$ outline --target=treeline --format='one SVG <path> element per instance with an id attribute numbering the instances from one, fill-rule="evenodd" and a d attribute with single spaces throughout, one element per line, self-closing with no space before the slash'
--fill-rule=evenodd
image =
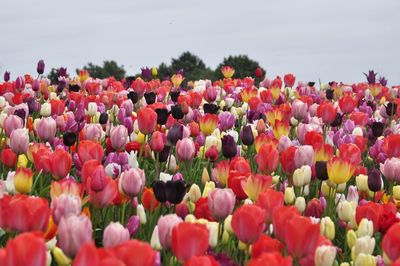
<path id="1" fill-rule="evenodd" d="M 167 79 L 174 74 L 179 72 L 184 74 L 186 81 L 205 79 L 217 80 L 223 77 L 221 71 L 220 71 L 223 66 L 232 66 L 235 70 L 234 78 L 254 77 L 256 75 L 261 79 L 265 74 L 265 70 L 260 67 L 258 62 L 249 58 L 247 55 L 243 55 L 231 56 L 224 58 L 222 62 L 214 69 L 209 67 L 197 56 L 188 51 L 183 53 L 178 58 L 172 58 L 169 64 L 162 62 L 157 68 L 157 78 L 162 79 Z M 92 63 L 88 63 L 80 69 L 76 69 L 76 74 L 81 70 L 87 70 L 92 77 L 103 79 L 111 76 L 119 80 L 120 80 L 128 76 L 140 77 L 144 77 L 149 70 L 148 68 L 144 67 L 141 72 L 134 75 L 127 74 L 127 73 L 123 66 L 114 61 L 104 61 L 102 65 L 96 65 Z M 48 78 L 53 82 L 57 82 L 58 74 L 58 69 L 53 68 L 48 75 Z"/>

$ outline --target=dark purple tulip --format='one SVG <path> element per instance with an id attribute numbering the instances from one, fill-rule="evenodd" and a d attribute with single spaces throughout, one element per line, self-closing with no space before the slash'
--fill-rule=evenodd
<path id="1" fill-rule="evenodd" d="M 369 171 L 368 176 L 368 187 L 371 191 L 375 192 L 380 191 L 382 187 L 382 183 L 381 174 L 379 170 L 377 169 L 373 169 Z"/>
<path id="2" fill-rule="evenodd" d="M 375 84 L 376 82 L 376 77 L 378 73 L 376 73 L 372 70 L 369 70 L 368 74 L 364 73 L 364 74 L 366 77 L 369 84 Z"/>
<path id="3" fill-rule="evenodd" d="M 334 90 L 330 89 L 329 89 L 325 91 L 326 97 L 328 100 L 332 100 L 334 95 L 332 94 L 334 94 Z"/>
<path id="4" fill-rule="evenodd" d="M 138 100 L 138 94 L 136 92 L 132 91 L 130 91 L 127 95 L 128 99 L 130 99 L 133 104 L 136 104 Z"/>
<path id="5" fill-rule="evenodd" d="M 75 133 L 71 132 L 67 132 L 63 134 L 63 141 L 64 145 L 69 147 L 74 145 L 77 139 L 77 135 Z"/>
<path id="6" fill-rule="evenodd" d="M 32 88 L 32 90 L 36 92 L 39 91 L 40 87 L 40 80 L 36 79 L 33 81 Z"/>
<path id="7" fill-rule="evenodd" d="M 166 108 L 158 108 L 155 110 L 157 114 L 157 124 L 161 125 L 165 125 L 168 119 L 169 112 L 168 111 Z"/>
<path id="8" fill-rule="evenodd" d="M 99 119 L 99 123 L 103 125 L 107 123 L 108 119 L 108 115 L 105 111 L 104 113 L 101 113 Z"/>
<path id="9" fill-rule="evenodd" d="M 4 74 L 4 81 L 7 82 L 10 80 L 10 72 L 8 71 L 7 70 Z"/>
<path id="10" fill-rule="evenodd" d="M 147 67 L 143 67 L 145 68 L 141 68 L 141 76 L 144 78 L 142 79 L 149 80 L 151 79 L 151 69 Z"/>
<path id="11" fill-rule="evenodd" d="M 25 81 L 23 77 L 20 76 L 19 75 L 15 81 L 15 85 L 16 89 L 21 90 L 25 88 Z"/>
<path id="12" fill-rule="evenodd" d="M 379 137 L 383 134 L 384 128 L 384 124 L 381 122 L 373 122 L 371 126 L 372 132 L 374 137 Z"/>
<path id="13" fill-rule="evenodd" d="M 45 68 L 45 64 L 43 60 L 39 60 L 39 62 L 37 64 L 37 73 L 40 75 L 44 73 Z"/>
<path id="14" fill-rule="evenodd" d="M 162 162 L 166 162 L 168 158 L 170 150 L 170 146 L 165 145 L 163 151 L 162 150 L 159 154 L 159 161 Z"/>
<path id="15" fill-rule="evenodd" d="M 396 114 L 397 110 L 397 104 L 395 103 L 389 102 L 386 107 L 386 113 L 388 116 L 392 116 Z"/>
<path id="16" fill-rule="evenodd" d="M 242 142 L 247 146 L 249 146 L 253 144 L 254 142 L 254 137 L 251 126 L 249 125 L 247 125 L 242 128 L 241 137 Z"/>
<path id="17" fill-rule="evenodd" d="M 173 102 L 177 102 L 178 100 L 178 98 L 180 94 L 179 90 L 175 91 L 170 92 L 170 95 L 171 99 Z"/>
<path id="18" fill-rule="evenodd" d="M 236 156 L 237 152 L 237 146 L 233 137 L 229 135 L 225 135 L 222 139 L 222 151 L 223 155 L 227 158 L 232 158 Z"/>
<path id="19" fill-rule="evenodd" d="M 387 79 L 385 77 L 381 77 L 379 78 L 379 82 L 382 86 L 386 86 L 387 84 Z"/>
<path id="20" fill-rule="evenodd" d="M 58 69 L 58 76 L 61 77 L 66 77 L 68 76 L 67 72 L 67 68 L 61 67 Z"/>
<path id="21" fill-rule="evenodd" d="M 147 104 L 149 105 L 155 103 L 156 99 L 156 93 L 154 92 L 147 92 L 149 93 L 145 93 L 144 96 Z"/>
<path id="22" fill-rule="evenodd" d="M 178 120 L 183 118 L 184 116 L 184 114 L 181 106 L 179 105 L 175 105 L 171 107 L 171 111 L 172 117 Z"/>
<path id="23" fill-rule="evenodd" d="M 219 108 L 220 107 L 215 104 L 210 103 L 206 103 L 203 105 L 204 113 L 216 114 L 218 112 Z"/>
<path id="24" fill-rule="evenodd" d="M 316 175 L 318 179 L 323 181 L 328 179 L 327 167 L 327 163 L 324 161 L 317 161 L 315 164 L 315 169 Z"/>
<path id="25" fill-rule="evenodd" d="M 170 128 L 167 135 L 167 139 L 170 144 L 174 145 L 178 142 L 177 141 L 183 138 L 183 125 L 176 123 Z"/>

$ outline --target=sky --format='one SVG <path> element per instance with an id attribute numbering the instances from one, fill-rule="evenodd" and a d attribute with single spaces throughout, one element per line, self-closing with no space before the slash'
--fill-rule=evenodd
<path id="1" fill-rule="evenodd" d="M 400 0 L 210 0 L 197 1 L 193 0 L 71 0 L 66 1 L 52 0 L 2 0 L 0 11 L 0 73 L 10 70 L 12 78 L 25 73 L 36 74 L 36 62 L 42 58 L 46 64 L 46 72 L 55 67 L 66 66 L 70 73 L 90 62 L 101 65 L 104 60 L 114 60 L 123 65 L 129 74 L 137 74 L 143 66 L 156 66 L 163 62 L 168 63 L 186 50 L 198 55 L 208 66 L 215 68 L 226 56 L 244 54 L 260 63 L 270 77 L 292 73 L 301 81 L 341 81 L 352 83 L 364 80 L 363 72 L 373 69 L 388 79 L 390 85 L 400 85 L 400 24 L 398 16 L 400 9 Z"/>

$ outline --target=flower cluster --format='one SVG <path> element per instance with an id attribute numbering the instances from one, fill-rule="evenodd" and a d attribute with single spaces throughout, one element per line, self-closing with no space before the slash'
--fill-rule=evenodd
<path id="1" fill-rule="evenodd" d="M 399 86 L 388 87 L 385 77 L 378 80 L 373 70 L 366 74 L 367 82 L 352 84 L 333 82 L 317 86 L 312 82 L 297 82 L 293 74 L 257 82 L 251 77 L 236 80 L 234 67 L 226 66 L 221 69 L 224 79 L 213 82 L 209 80 L 186 81 L 182 70 L 166 80 L 157 79 L 157 69 L 142 68 L 142 78 L 126 78 L 122 80 L 92 78 L 87 71 L 80 71 L 76 77 L 68 76 L 66 68 L 59 68 L 57 82 L 52 82 L 43 76 L 45 65 L 42 59 L 37 66 L 38 76 L 25 75 L 12 79 L 7 71 L 0 86 L 0 245 L 0 265 L 7 265 L 216 265 L 400 265 L 400 159 Z"/>

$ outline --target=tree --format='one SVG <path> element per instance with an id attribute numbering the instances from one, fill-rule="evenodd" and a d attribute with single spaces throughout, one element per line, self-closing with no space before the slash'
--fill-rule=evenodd
<path id="1" fill-rule="evenodd" d="M 83 70 L 87 70 L 89 73 L 91 77 L 102 79 L 110 77 L 114 77 L 115 79 L 120 80 L 124 78 L 126 72 L 122 64 L 120 67 L 114 60 L 110 60 L 112 61 L 105 61 L 103 62 L 103 66 L 94 65 L 93 63 L 89 63 L 83 67 Z M 79 73 L 79 69 L 77 69 L 76 72 Z"/>
<path id="2" fill-rule="evenodd" d="M 255 70 L 259 67 L 260 67 L 258 62 L 251 59 L 246 55 L 240 55 L 236 56 L 229 56 L 228 58 L 224 58 L 223 62 L 219 64 L 215 71 L 215 76 L 219 79 L 223 78 L 223 76 L 221 72 L 221 68 L 224 66 L 230 66 L 234 68 L 235 69 L 235 73 L 233 77 L 236 78 L 254 77 L 255 73 Z M 265 70 L 261 68 L 263 71 L 265 74 Z"/>

